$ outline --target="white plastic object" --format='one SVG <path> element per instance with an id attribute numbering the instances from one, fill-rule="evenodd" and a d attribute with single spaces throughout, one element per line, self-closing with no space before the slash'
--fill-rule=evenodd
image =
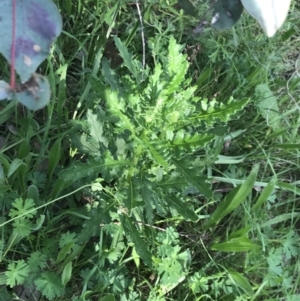
<path id="1" fill-rule="evenodd" d="M 256 19 L 268 37 L 273 37 L 284 22 L 287 16 L 291 1 L 292 0 L 241 0 L 242 3 L 245 9 L 252 17 Z"/>

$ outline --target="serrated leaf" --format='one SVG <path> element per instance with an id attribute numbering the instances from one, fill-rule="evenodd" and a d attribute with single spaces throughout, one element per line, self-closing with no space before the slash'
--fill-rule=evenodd
<path id="1" fill-rule="evenodd" d="M 184 162 L 173 159 L 172 161 L 175 165 L 180 173 L 186 178 L 187 182 L 196 187 L 199 191 L 201 193 L 206 197 L 209 198 L 212 196 L 212 192 L 209 186 L 205 183 L 206 177 L 202 177 L 196 176 L 194 170 L 190 169 L 185 166 Z"/>
<path id="2" fill-rule="evenodd" d="M 137 201 L 137 195 L 134 183 L 133 182 L 131 179 L 128 179 L 127 182 L 128 182 L 128 186 L 126 195 L 124 201 L 124 205 L 128 210 L 130 216 L 132 209 L 136 207 L 138 202 Z"/>
<path id="3" fill-rule="evenodd" d="M 103 124 L 98 120 L 98 116 L 95 114 L 93 114 L 91 110 L 88 110 L 87 115 L 87 124 L 88 124 L 91 137 L 97 142 L 99 143 L 103 143 L 103 145 L 107 147 L 108 145 L 107 139 L 104 137 L 103 128 Z"/>
<path id="4" fill-rule="evenodd" d="M 36 213 L 35 204 L 33 200 L 31 199 L 27 199 L 23 200 L 22 198 L 17 198 L 12 204 L 13 208 L 10 210 L 9 215 L 11 218 L 16 217 L 18 217 L 22 215 L 26 215 L 27 218 L 32 218 Z"/>
<path id="5" fill-rule="evenodd" d="M 201 148 L 203 147 L 214 139 L 215 135 L 211 135 L 195 133 L 196 134 L 190 135 L 186 133 L 182 135 L 178 135 L 178 133 L 172 141 L 172 146 L 173 146 L 189 150 L 193 150 L 195 148 Z"/>
<path id="6" fill-rule="evenodd" d="M 131 239 L 135 246 L 136 251 L 137 253 L 143 260 L 148 267 L 152 267 L 152 263 L 151 254 L 147 248 L 147 246 L 140 236 L 140 235 L 134 224 L 132 222 L 129 216 L 124 215 L 120 215 L 120 220 L 124 229 L 125 233 L 130 236 Z"/>
<path id="7" fill-rule="evenodd" d="M 5 273 L 6 277 L 7 275 L 7 280 L 6 284 L 10 286 L 11 288 L 17 285 L 23 284 L 28 276 L 29 276 L 30 270 L 29 266 L 25 262 L 24 260 L 19 260 L 15 263 L 12 263 L 8 264 L 7 270 Z"/>
<path id="8" fill-rule="evenodd" d="M 189 119 L 194 123 L 192 124 L 198 125 L 199 123 L 204 121 L 209 127 L 216 122 L 222 121 L 227 123 L 232 117 L 232 116 L 243 109 L 249 101 L 249 98 L 241 99 L 237 101 L 232 97 L 226 102 L 219 102 L 215 99 L 209 101 L 206 99 L 201 100 L 201 112 L 193 114 L 193 116 Z"/>
<path id="9" fill-rule="evenodd" d="M 250 193 L 255 183 L 255 181 L 259 167 L 257 164 L 253 169 L 248 177 L 243 184 L 233 189 L 221 202 L 218 206 L 216 210 L 213 212 L 204 228 L 208 228 L 219 223 L 224 217 L 238 207 L 247 197 Z"/>
<path id="10" fill-rule="evenodd" d="M 169 197 L 168 195 L 164 195 L 164 201 L 167 203 L 168 207 L 174 208 L 179 214 L 187 220 L 190 220 L 196 222 L 198 219 L 198 217 L 193 210 L 192 210 L 182 201 L 173 195 Z"/>
<path id="11" fill-rule="evenodd" d="M 49 53 L 49 48 L 51 44 L 61 32 L 62 28 L 62 19 L 56 6 L 52 0 L 37 0 L 16 1 L 16 15 L 15 40 L 12 42 L 13 17 L 13 5 L 14 1 L 8 0 L 1 0 L 0 5 L 1 18 L 0 19 L 0 26 L 2 29 L 0 32 L 0 40 L 2 41 L 0 45 L 0 51 L 6 59 L 7 61 L 11 63 L 11 55 L 12 43 L 15 43 L 15 67 L 23 82 L 28 81 L 31 76 L 42 62 L 46 59 Z"/>
<path id="12" fill-rule="evenodd" d="M 125 45 L 117 36 L 112 37 L 114 38 L 115 45 L 116 45 L 120 53 L 120 56 L 123 58 L 124 62 L 128 69 L 131 73 L 137 80 L 138 76 L 138 73 L 133 61 L 132 57 Z"/>
<path id="13" fill-rule="evenodd" d="M 175 37 L 171 36 L 168 47 L 168 66 L 167 64 L 169 78 L 170 77 L 168 85 L 165 92 L 168 95 L 172 93 L 177 90 L 178 90 L 178 88 L 184 81 L 189 65 L 189 64 L 187 60 L 187 56 L 181 53 L 182 51 L 182 46 L 176 43 Z"/>
<path id="14" fill-rule="evenodd" d="M 96 209 L 94 207 L 89 213 L 89 219 L 84 221 L 82 225 L 82 229 L 80 233 L 78 234 L 77 238 L 78 244 L 82 244 L 89 241 L 91 237 L 96 236 L 100 234 L 100 224 L 102 223 L 106 224 L 111 222 L 110 218 L 108 213 L 111 208 L 109 205 L 107 208 L 104 208 L 100 207 Z"/>
<path id="15" fill-rule="evenodd" d="M 165 167 L 169 166 L 169 164 L 166 157 L 167 157 L 168 154 L 164 154 L 164 150 L 157 147 L 155 143 L 151 143 L 147 138 L 145 134 L 144 133 L 141 137 L 141 139 L 147 147 L 154 161 L 155 161 L 159 164 Z"/>
<path id="16" fill-rule="evenodd" d="M 112 90 L 115 90 L 121 93 L 123 89 L 121 87 L 119 78 L 115 71 L 112 69 L 111 68 L 108 60 L 104 57 L 102 59 L 102 66 L 101 70 L 102 74 L 104 77 L 106 82 L 108 83 Z"/>
<path id="17" fill-rule="evenodd" d="M 59 178 L 63 179 L 65 181 L 77 181 L 80 179 L 100 173 L 102 169 L 109 168 L 120 167 L 133 164 L 132 163 L 132 162 L 125 160 L 113 160 L 99 161 L 91 159 L 85 163 L 83 163 L 79 162 L 73 165 L 59 173 Z"/>
<path id="18" fill-rule="evenodd" d="M 40 290 L 44 297 L 45 295 L 49 300 L 53 300 L 56 297 L 61 297 L 64 293 L 64 288 L 61 282 L 61 281 L 60 277 L 56 274 L 51 272 L 43 272 L 40 277 L 35 280 L 34 281 L 35 284 L 38 290 Z"/>
<path id="19" fill-rule="evenodd" d="M 45 254 L 43 254 L 39 251 L 34 251 L 36 252 L 31 253 L 29 258 L 28 260 L 28 264 L 32 272 L 37 272 L 45 268 L 47 264 L 47 258 Z"/>

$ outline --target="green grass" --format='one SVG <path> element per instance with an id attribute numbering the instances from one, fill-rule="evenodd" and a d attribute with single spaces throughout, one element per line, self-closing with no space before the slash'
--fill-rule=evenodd
<path id="1" fill-rule="evenodd" d="M 51 83 L 52 99 L 46 109 L 33 113 L 14 103 L 3 105 L 0 115 L 0 139 L 3 143 L 0 156 L 1 243 L 0 300 L 99 300 L 103 301 L 260 300 L 283 300 L 294 301 L 299 299 L 299 216 L 299 96 L 298 55 L 300 6 L 294 1 L 287 22 L 273 39 L 266 38 L 253 19 L 245 14 L 233 29 L 219 33 L 208 26 L 198 36 L 192 33 L 198 21 L 209 17 L 203 1 L 192 1 L 197 7 L 198 19 L 185 14 L 174 0 L 155 0 L 138 2 L 144 19 L 142 28 L 135 1 L 56 1 L 64 20 L 64 31 L 53 46 L 49 58 L 41 67 L 41 72 L 47 75 Z"/>

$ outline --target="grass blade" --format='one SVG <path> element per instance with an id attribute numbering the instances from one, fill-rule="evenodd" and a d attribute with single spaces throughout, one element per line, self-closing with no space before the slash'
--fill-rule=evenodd
<path id="1" fill-rule="evenodd" d="M 238 207 L 247 197 L 250 193 L 254 185 L 257 174 L 260 165 L 256 165 L 253 169 L 249 176 L 245 181 L 244 183 L 237 187 L 232 190 L 219 205 L 215 211 L 213 213 L 208 221 L 206 226 L 204 228 L 208 228 L 219 223 L 224 217 Z"/>

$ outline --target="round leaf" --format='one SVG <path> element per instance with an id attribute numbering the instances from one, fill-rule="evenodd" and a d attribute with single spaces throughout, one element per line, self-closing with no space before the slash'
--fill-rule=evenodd
<path id="1" fill-rule="evenodd" d="M 235 25 L 235 24 L 239 19 L 243 11 L 243 7 L 240 2 L 239 0 L 218 0 L 213 2 L 213 8 L 214 6 L 212 23 L 214 28 L 218 30 L 225 30 L 230 28 Z"/>
<path id="2" fill-rule="evenodd" d="M 1 0 L 0 3 L 0 51 L 6 59 L 11 63 L 11 52 L 13 42 L 15 46 L 15 69 L 20 76 L 23 83 L 29 80 L 31 76 L 36 70 L 39 65 L 47 58 L 51 44 L 60 33 L 62 29 L 62 20 L 58 10 L 52 0 L 20 0 L 16 1 L 15 32 L 15 40 L 12 42 L 13 24 L 13 5 L 14 1 L 10 0 Z"/>
<path id="3" fill-rule="evenodd" d="M 12 92 L 10 88 L 9 84 L 4 81 L 0 80 L 0 100 L 11 99 L 12 95 Z"/>
<path id="4" fill-rule="evenodd" d="M 46 77 L 37 74 L 33 74 L 29 81 L 24 84 L 22 84 L 16 89 L 17 91 L 15 94 L 17 100 L 28 108 L 35 111 L 40 109 L 47 105 L 50 100 L 51 93 L 50 90 L 50 86 L 48 81 Z"/>

